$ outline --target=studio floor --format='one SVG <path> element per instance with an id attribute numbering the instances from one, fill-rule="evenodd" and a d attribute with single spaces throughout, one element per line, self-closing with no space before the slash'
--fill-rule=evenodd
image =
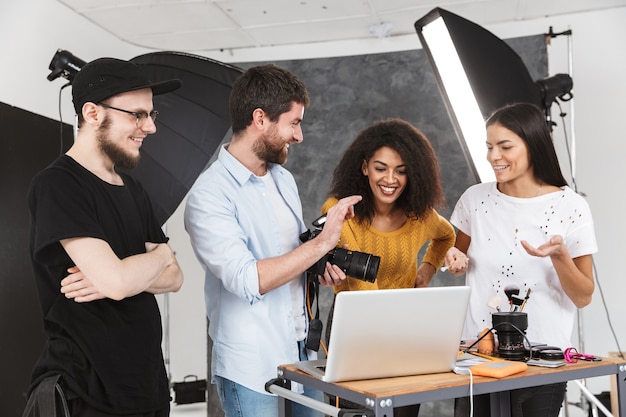
<path id="1" fill-rule="evenodd" d="M 178 405 L 172 402 L 171 407 L 170 417 L 207 417 L 207 403 L 198 403 Z"/>

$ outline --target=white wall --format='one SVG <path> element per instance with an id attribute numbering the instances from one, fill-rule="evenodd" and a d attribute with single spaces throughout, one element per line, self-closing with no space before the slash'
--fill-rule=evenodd
<path id="1" fill-rule="evenodd" d="M 626 350 L 626 326 L 623 321 L 626 311 L 622 296 L 626 291 L 626 281 L 621 276 L 625 245 L 622 240 L 626 233 L 626 225 L 622 220 L 626 166 L 626 129 L 622 128 L 625 106 L 621 99 L 626 96 L 626 83 L 620 79 L 626 72 L 626 7 L 604 11 L 496 25 L 487 28 L 501 38 L 506 38 L 546 33 L 551 25 L 556 33 L 572 28 L 574 96 L 574 112 L 566 106 L 566 112 L 575 114 L 576 176 L 578 190 L 586 194 L 594 215 L 600 251 L 595 257 L 598 278 L 603 290 L 606 307 L 597 287 L 593 303 L 582 312 L 585 350 L 601 356 L 618 349 L 608 325 L 607 312 L 611 318 L 622 350 Z M 0 69 L 0 101 L 58 120 L 58 93 L 65 80 L 47 81 L 49 62 L 57 48 L 62 48 L 87 61 L 104 55 L 128 59 L 148 51 L 120 41 L 52 0 L 0 0 L 0 50 L 3 54 Z M 192 253 L 182 222 L 182 210 L 178 209 L 167 224 L 167 231 L 185 274 L 185 284 L 180 292 L 169 297 L 171 370 L 174 382 L 189 374 L 203 375 L 206 371 L 206 339 L 202 284 L 203 274 Z M 270 48 L 209 54 L 196 53 L 229 63 L 361 54 L 421 48 L 417 35 L 390 39 L 278 48 Z M 566 37 L 558 37 L 549 48 L 551 73 L 568 72 L 568 41 Z M 69 88 L 63 91 L 63 120 L 71 122 L 73 115 Z M 608 389 L 608 378 L 595 378 L 587 384 L 595 393 Z M 565 148 L 561 121 L 555 132 L 555 140 L 562 156 Z M 558 108 L 553 108 L 553 117 L 558 116 Z M 564 161 L 563 168 L 568 171 L 570 165 Z"/>

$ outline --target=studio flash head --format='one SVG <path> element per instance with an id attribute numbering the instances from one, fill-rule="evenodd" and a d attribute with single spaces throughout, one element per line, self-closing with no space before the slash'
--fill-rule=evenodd
<path id="1" fill-rule="evenodd" d="M 51 61 L 49 65 L 51 72 L 47 77 L 50 82 L 61 76 L 67 79 L 70 83 L 73 81 L 74 77 L 86 63 L 86 62 L 75 56 L 67 50 L 58 49 Z"/>

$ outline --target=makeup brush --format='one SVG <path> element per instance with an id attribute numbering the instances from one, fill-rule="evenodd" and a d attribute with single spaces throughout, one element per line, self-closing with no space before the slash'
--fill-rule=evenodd
<path id="1" fill-rule="evenodd" d="M 516 287 L 512 286 L 507 286 L 506 288 L 505 286 L 504 292 L 508 299 L 511 300 L 512 294 L 519 295 L 520 289 Z"/>
<path id="2" fill-rule="evenodd" d="M 513 307 L 513 311 L 520 311 L 520 309 L 522 305 L 525 300 L 517 295 L 512 293 L 510 302 Z"/>
<path id="3" fill-rule="evenodd" d="M 488 302 L 487 305 L 492 308 L 500 312 L 500 305 L 502 300 L 500 296 L 496 294 L 496 295 L 491 298 Z"/>
<path id="4" fill-rule="evenodd" d="M 507 297 L 509 301 L 510 309 L 511 310 L 513 309 L 513 305 L 512 296 L 514 295 L 518 295 L 520 290 L 518 287 L 512 286 L 509 286 L 505 287 L 504 292 Z"/>
<path id="5" fill-rule="evenodd" d="M 524 309 L 530 294 L 531 290 L 532 289 L 528 288 L 526 294 L 525 298 L 520 307 L 520 311 L 524 311 L 522 310 Z"/>
<path id="6" fill-rule="evenodd" d="M 450 267 L 450 265 L 445 265 L 440 268 L 441 273 L 442 272 L 443 272 L 447 271 Z M 468 263 L 469 262 L 469 258 L 467 258 Z"/>

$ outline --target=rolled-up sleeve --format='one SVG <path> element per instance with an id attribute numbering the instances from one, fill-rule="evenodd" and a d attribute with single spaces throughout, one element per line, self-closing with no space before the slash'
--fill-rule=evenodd
<path id="1" fill-rule="evenodd" d="M 185 228 L 189 235 L 194 252 L 205 270 L 207 281 L 219 280 L 226 291 L 253 304 L 265 297 L 259 293 L 257 261 L 281 255 L 279 229 L 267 221 L 275 215 L 263 181 L 256 177 L 222 147 L 216 161 L 197 180 L 189 192 L 185 210 Z M 301 231 L 306 229 L 302 219 L 302 211 L 295 181 L 280 165 L 272 165 L 268 175 L 272 175 L 279 191 L 299 222 Z"/>

